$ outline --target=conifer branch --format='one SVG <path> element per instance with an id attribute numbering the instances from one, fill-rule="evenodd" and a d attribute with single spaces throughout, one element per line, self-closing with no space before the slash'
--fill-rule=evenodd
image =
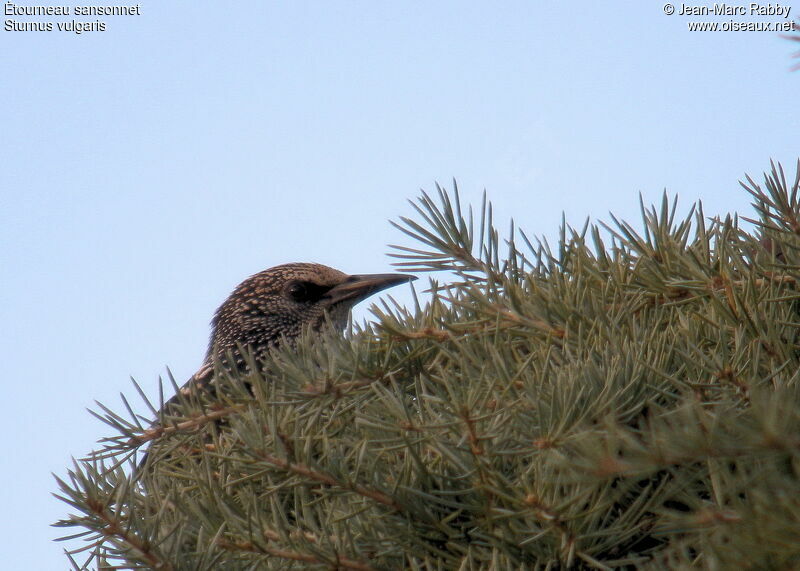
<path id="1" fill-rule="evenodd" d="M 404 507 L 388 495 L 379 491 L 359 484 L 344 482 L 339 480 L 330 474 L 316 470 L 305 464 L 290 461 L 265 452 L 257 452 L 254 455 L 258 460 L 284 470 L 330 486 L 352 491 L 357 494 L 377 502 L 398 511 L 403 511 Z"/>
<path id="2" fill-rule="evenodd" d="M 374 571 L 373 567 L 367 564 L 344 557 L 337 554 L 334 560 L 327 561 L 315 555 L 306 553 L 258 545 L 248 541 L 231 542 L 223 539 L 217 540 L 217 545 L 224 549 L 236 552 L 250 552 L 263 554 L 282 559 L 293 561 L 297 561 L 311 565 L 328 565 L 332 568 L 337 569 L 350 569 L 358 571 Z"/>
<path id="3" fill-rule="evenodd" d="M 247 405 L 237 405 L 215 410 L 195 416 L 172 425 L 162 426 L 158 425 L 147 429 L 141 433 L 132 437 L 130 443 L 131 446 L 139 446 L 143 444 L 167 435 L 171 435 L 180 432 L 184 432 L 195 431 L 203 426 L 245 409 Z"/>
<path id="4" fill-rule="evenodd" d="M 120 520 L 119 517 L 109 512 L 104 504 L 89 498 L 86 503 L 88 513 L 92 514 L 104 524 L 101 533 L 115 543 L 120 543 L 131 548 L 154 569 L 161 571 L 170 571 L 174 569 L 173 565 L 159 556 L 144 542 L 126 528 L 124 520 Z"/>

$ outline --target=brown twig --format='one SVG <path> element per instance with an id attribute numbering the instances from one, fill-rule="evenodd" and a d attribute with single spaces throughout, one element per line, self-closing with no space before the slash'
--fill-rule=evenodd
<path id="1" fill-rule="evenodd" d="M 267 547 L 260 546 L 248 541 L 233 542 L 222 539 L 217 541 L 217 545 L 224 549 L 232 551 L 246 551 L 267 554 L 271 556 L 305 563 L 315 565 L 319 565 L 329 563 L 314 555 L 291 550 Z M 337 554 L 333 568 L 339 568 L 350 569 L 358 571 L 373 571 L 373 567 L 365 563 L 341 556 Z M 266 537 L 270 540 L 274 537 Z M 271 532 L 265 532 L 265 537 L 266 535 Z"/>
<path id="2" fill-rule="evenodd" d="M 136 536 L 122 526 L 112 515 L 108 513 L 103 503 L 92 499 L 87 499 L 86 504 L 88 509 L 104 522 L 107 527 L 101 530 L 102 534 L 108 537 L 115 537 L 122 541 L 140 553 L 151 567 L 163 571 L 170 571 L 175 568 L 168 562 L 161 559 L 155 554 Z"/>
<path id="3" fill-rule="evenodd" d="M 274 466 L 285 470 L 331 486 L 350 490 L 360 495 L 392 508 L 397 511 L 404 511 L 402 506 L 385 493 L 357 484 L 349 484 L 341 482 L 332 475 L 316 470 L 304 464 L 291 462 L 268 453 L 263 452 L 257 455 L 257 458 Z"/>
<path id="4" fill-rule="evenodd" d="M 180 432 L 194 430 L 207 423 L 245 409 L 247 405 L 241 404 L 217 410 L 197 416 L 176 424 L 167 426 L 157 426 L 147 429 L 139 435 L 133 436 L 128 443 L 133 446 L 137 446 L 165 435 Z"/>

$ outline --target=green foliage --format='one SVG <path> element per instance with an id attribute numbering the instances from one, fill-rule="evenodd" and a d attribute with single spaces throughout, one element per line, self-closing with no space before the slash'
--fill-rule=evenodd
<path id="1" fill-rule="evenodd" d="M 754 231 L 743 231 L 736 217 L 707 219 L 699 204 L 682 220 L 666 197 L 658 208 L 642 208 L 642 230 L 615 218 L 610 225 L 563 226 L 556 247 L 532 241 L 514 227 L 502 241 L 492 221 L 491 205 L 485 200 L 478 215 L 461 207 L 457 191 L 421 195 L 414 217 L 395 224 L 416 242 L 413 248 L 394 246 L 398 266 L 412 272 L 447 270 L 455 277 L 445 288 L 432 283 L 432 301 L 411 310 L 388 304 L 374 310 L 377 320 L 346 336 L 305 336 L 297 346 L 277 349 L 257 372 L 237 377 L 218 371 L 216 396 L 201 393 L 184 396 L 176 412 L 158 414 L 161 428 L 154 428 L 125 401 L 126 417 L 103 407 L 99 414 L 114 431 L 99 450 L 77 463 L 61 483 L 60 497 L 78 511 L 56 525 L 79 528 L 87 541 L 88 565 L 169 569 L 378 569 L 735 568 L 786 569 L 800 567 L 800 291 L 800 164 L 792 184 L 775 164 L 761 187 L 749 178 L 743 186 L 754 197 Z M 132 470 L 144 445 L 151 445 L 146 469 Z"/>

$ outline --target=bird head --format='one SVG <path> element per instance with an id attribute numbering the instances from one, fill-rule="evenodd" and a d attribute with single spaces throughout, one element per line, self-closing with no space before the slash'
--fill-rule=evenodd
<path id="1" fill-rule="evenodd" d="M 249 347 L 257 358 L 261 358 L 269 347 L 276 345 L 283 339 L 293 340 L 306 328 L 318 331 L 326 321 L 341 330 L 345 327 L 351 309 L 354 305 L 377 292 L 417 278 L 400 274 L 377 274 L 349 275 L 324 265 L 309 263 L 292 263 L 274 267 L 249 277 L 239 285 L 217 311 L 212 321 L 212 334 L 206 359 L 208 363 L 216 357 L 222 359 L 228 351 L 233 352 L 241 365 L 241 358 L 238 354 L 238 346 Z"/>

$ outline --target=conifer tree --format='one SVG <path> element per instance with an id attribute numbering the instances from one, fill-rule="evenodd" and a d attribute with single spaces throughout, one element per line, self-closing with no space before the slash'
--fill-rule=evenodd
<path id="1" fill-rule="evenodd" d="M 504 239 L 494 224 L 491 204 L 485 199 L 479 210 L 462 207 L 457 189 L 422 195 L 414 204 L 416 215 L 395 223 L 414 243 L 392 248 L 398 268 L 412 272 L 447 271 L 453 277 L 444 287 L 431 280 L 432 300 L 408 309 L 389 303 L 373 307 L 375 322 L 356 327 L 349 335 L 304 336 L 296 347 L 279 347 L 246 375 L 218 370 L 219 392 L 186 395 L 167 413 L 148 400 L 141 411 L 124 399 L 124 413 L 99 404 L 98 415 L 111 433 L 59 481 L 60 496 L 75 512 L 56 524 L 87 540 L 86 551 L 69 555 L 75 567 L 139 569 L 531 569 L 798 568 L 800 556 L 800 160 L 793 181 L 775 164 L 760 185 L 748 176 L 741 185 L 753 198 L 754 215 L 707 218 L 699 203 L 683 218 L 666 195 L 658 207 L 641 207 L 641 226 L 612 217 L 609 223 L 562 226 L 556 244 L 531 239 L 513 224 Z M 148 471 L 134 470 L 142 451 L 149 447 Z"/>

